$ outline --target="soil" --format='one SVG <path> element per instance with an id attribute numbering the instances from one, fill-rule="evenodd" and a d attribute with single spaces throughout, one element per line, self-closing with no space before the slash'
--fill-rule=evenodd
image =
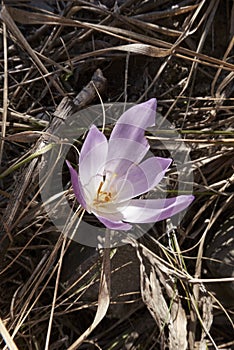
<path id="1" fill-rule="evenodd" d="M 1 67 L 0 86 L 2 93 L 0 97 L 1 126 L 0 155 L 0 216 L 1 222 L 0 241 L 1 283 L 0 316 L 7 330 L 7 336 L 0 339 L 1 349 L 7 344 L 9 349 L 18 349 L 9 343 L 11 339 L 19 349 L 75 349 L 72 345 L 93 322 L 98 305 L 100 273 L 103 256 L 102 251 L 75 243 L 64 243 L 64 237 L 52 223 L 43 205 L 38 177 L 38 163 L 41 157 L 40 147 L 50 144 L 57 134 L 52 132 L 67 116 L 91 105 L 103 103 L 130 102 L 137 104 L 157 97 L 157 112 L 171 124 L 171 131 L 176 130 L 190 150 L 190 162 L 193 172 L 193 190 L 195 199 L 178 226 L 171 231 L 169 221 L 156 224 L 134 244 L 122 247 L 113 252 L 112 269 L 111 306 L 103 319 L 82 344 L 79 349 L 233 349 L 234 298 L 233 182 L 234 128 L 233 103 L 234 97 L 233 68 L 234 1 L 224 0 L 197 1 L 151 0 L 101 1 L 9 0 L 1 7 L 2 28 L 0 42 Z M 64 166 L 62 170 L 64 190 L 71 206 L 75 203 L 70 187 L 68 170 Z M 164 140 L 150 137 L 148 132 L 149 139 L 154 155 L 168 156 L 168 151 L 157 150 Z M 175 163 L 166 181 L 170 191 L 177 191 Z M 85 127 L 76 144 L 80 148 L 86 131 Z M 166 309 L 171 322 L 160 318 Z M 68 158 L 75 162 L 76 152 L 70 151 Z M 64 208 L 55 208 L 62 217 Z M 84 220 L 94 220 L 85 216 Z M 64 246 L 67 250 L 63 257 Z"/>

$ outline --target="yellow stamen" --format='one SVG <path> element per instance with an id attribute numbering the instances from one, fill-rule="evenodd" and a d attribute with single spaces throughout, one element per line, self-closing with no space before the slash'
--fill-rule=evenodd
<path id="1" fill-rule="evenodd" d="M 97 196 L 94 200 L 94 204 L 98 204 L 110 202 L 112 198 L 112 196 L 111 192 L 102 191 L 102 186 L 103 188 L 104 183 L 105 182 L 101 181 L 98 188 L 97 192 Z"/>
<path id="2" fill-rule="evenodd" d="M 97 193 L 97 201 L 98 199 L 100 194 L 102 193 L 101 190 L 104 183 L 102 180 L 99 185 L 99 187 Z"/>

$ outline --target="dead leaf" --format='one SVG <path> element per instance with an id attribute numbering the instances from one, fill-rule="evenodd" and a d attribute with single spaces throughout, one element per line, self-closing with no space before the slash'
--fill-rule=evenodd
<path id="1" fill-rule="evenodd" d="M 110 300 L 110 248 L 106 248 L 105 248 L 103 252 L 103 260 L 101 274 L 99 291 L 98 302 L 98 306 L 95 317 L 92 324 L 67 350 L 73 350 L 77 349 L 91 333 L 97 326 L 102 320 L 105 316 L 107 312 L 109 306 Z M 108 239 L 109 231 L 107 229 L 107 233 L 106 238 L 108 242 Z M 108 243 L 107 246 L 108 247 Z"/>

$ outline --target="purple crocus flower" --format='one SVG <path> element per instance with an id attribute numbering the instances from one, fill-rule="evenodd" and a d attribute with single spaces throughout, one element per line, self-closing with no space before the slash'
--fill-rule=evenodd
<path id="1" fill-rule="evenodd" d="M 89 213 L 93 213 L 108 229 L 128 230 L 132 227 L 131 223 L 153 223 L 170 217 L 186 208 L 195 198 L 191 195 L 181 195 L 173 198 L 159 199 L 141 199 L 138 197 L 152 189 L 162 180 L 172 160 L 166 158 L 152 157 L 142 160 L 148 151 L 150 147 L 145 135 L 145 128 L 155 125 L 156 98 L 135 106 L 124 112 L 117 122 L 108 141 L 104 134 L 94 125 L 91 126 L 80 152 L 79 167 L 79 175 L 73 168 L 68 161 L 67 164 L 70 171 L 72 184 L 75 195 L 78 201 L 81 205 Z"/>

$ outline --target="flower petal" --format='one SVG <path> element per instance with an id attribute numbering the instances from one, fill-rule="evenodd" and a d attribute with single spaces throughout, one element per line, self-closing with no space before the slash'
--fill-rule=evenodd
<path id="1" fill-rule="evenodd" d="M 115 183 L 114 180 L 112 186 L 115 186 L 115 190 L 118 194 L 117 201 L 121 201 L 136 197 L 142 194 L 147 192 L 152 189 L 161 181 L 165 174 L 165 173 L 172 161 L 170 158 L 150 157 L 140 164 L 134 164 L 130 166 L 127 174 L 119 180 L 117 177 Z"/>
<path id="2" fill-rule="evenodd" d="M 108 143 L 106 138 L 104 134 L 98 130 L 98 129 L 94 124 L 90 129 L 82 147 L 80 154 L 79 167 L 79 171 L 80 179 L 81 183 L 89 193 L 93 199 L 98 188 L 100 183 L 103 179 L 104 167 L 108 151 Z"/>
<path id="3" fill-rule="evenodd" d="M 127 125 L 139 128 L 142 130 L 144 130 L 148 127 L 155 125 L 155 119 L 157 103 L 156 99 L 153 98 L 145 102 L 132 107 L 122 114 L 122 115 L 118 120 L 111 134 L 111 138 L 121 138 L 123 137 L 128 138 L 135 139 L 134 135 L 126 134 L 124 125 Z M 133 132 L 137 130 L 133 130 Z"/>
<path id="4" fill-rule="evenodd" d="M 156 99 L 152 99 L 146 102 L 135 106 L 126 111 L 119 119 L 116 124 L 110 136 L 108 153 L 107 162 L 109 164 L 118 157 L 120 161 L 119 167 L 121 167 L 121 160 L 128 160 L 135 163 L 139 163 L 145 155 L 149 149 L 149 144 L 145 136 L 145 130 L 147 127 L 155 125 L 156 105 Z M 118 172 L 117 166 L 112 171 Z M 111 170 L 109 166 L 107 171 Z"/>
<path id="5" fill-rule="evenodd" d="M 139 163 L 148 151 L 150 147 L 134 141 L 126 139 L 115 139 L 109 141 L 109 148 L 110 152 L 108 152 L 108 157 L 105 168 L 107 173 L 113 173 L 118 176 L 125 175 L 128 170 L 129 166 L 126 166 L 127 162 L 130 166 L 133 163 Z"/>
<path id="6" fill-rule="evenodd" d="M 87 154 L 94 149 L 100 144 L 104 143 L 108 143 L 107 142 L 105 135 L 94 125 L 92 125 L 89 130 L 84 142 L 80 153 L 80 157 L 79 159 L 80 163 L 82 163 Z"/>
<path id="7" fill-rule="evenodd" d="M 69 169 L 71 177 L 71 181 L 74 193 L 76 197 L 78 202 L 82 205 L 83 208 L 87 210 L 87 204 L 86 206 L 85 196 L 78 174 L 74 168 L 71 165 L 69 161 L 66 161 L 66 163 Z"/>
<path id="8" fill-rule="evenodd" d="M 132 225 L 125 223 L 121 221 L 115 221 L 109 220 L 103 217 L 98 216 L 96 215 L 99 221 L 103 223 L 107 228 L 115 230 L 122 230 L 126 231 L 131 229 L 132 227 Z"/>
<path id="9" fill-rule="evenodd" d="M 90 210 L 97 216 L 105 217 L 106 218 L 113 221 L 122 221 L 123 217 L 123 215 L 122 213 L 129 203 L 129 201 L 123 201 L 125 202 L 117 203 L 112 202 L 104 203 L 100 203 L 97 205 L 90 206 Z"/>
<path id="10" fill-rule="evenodd" d="M 170 217 L 174 215 L 188 207 L 195 197 L 191 195 L 181 195 L 176 197 L 163 199 L 158 199 L 140 200 L 142 199 L 131 200 L 129 204 L 122 213 L 123 215 L 123 220 L 128 222 L 135 223 L 147 223 L 160 221 Z"/>

